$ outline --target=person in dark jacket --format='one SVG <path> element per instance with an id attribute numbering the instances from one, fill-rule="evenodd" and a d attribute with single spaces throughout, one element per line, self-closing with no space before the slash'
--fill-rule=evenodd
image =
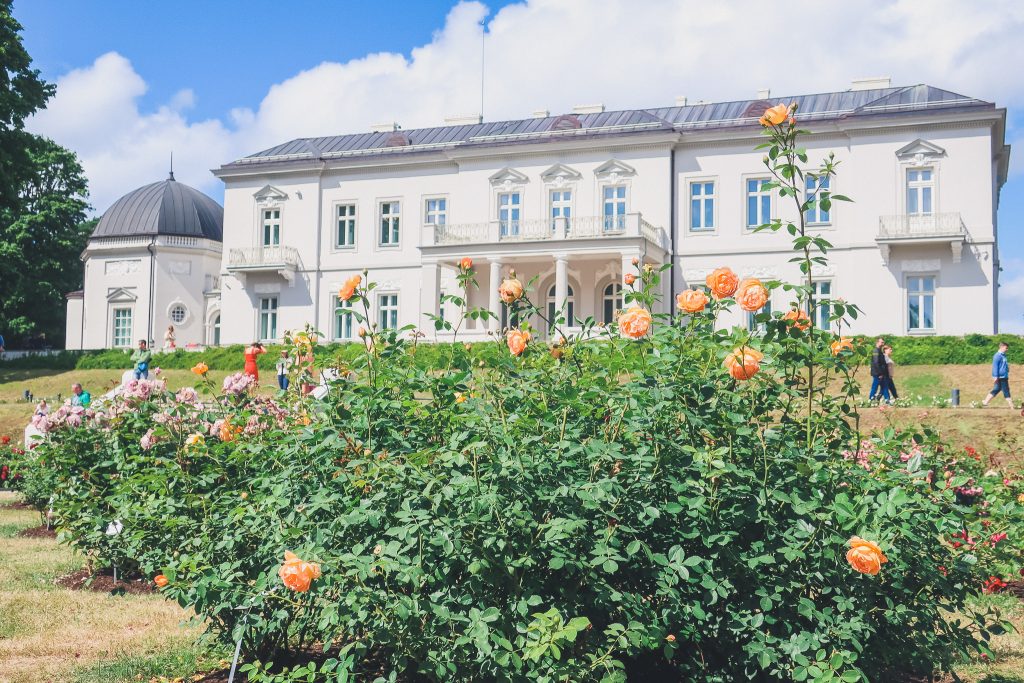
<path id="1" fill-rule="evenodd" d="M 1013 409 L 1014 405 L 1011 396 L 1009 381 L 1009 366 L 1006 354 L 1008 347 L 1007 343 L 1001 341 L 997 352 L 993 355 L 992 370 L 992 375 L 994 382 L 993 388 L 983 401 L 983 405 L 987 406 L 992 399 L 1001 392 L 1002 392 L 1010 408 Z"/>
<path id="2" fill-rule="evenodd" d="M 870 402 L 879 399 L 890 400 L 889 385 L 890 380 L 887 361 L 885 357 L 884 350 L 885 343 L 883 338 L 879 337 L 876 341 L 876 344 L 871 357 L 870 368 L 872 379 L 872 384 L 869 396 Z"/>

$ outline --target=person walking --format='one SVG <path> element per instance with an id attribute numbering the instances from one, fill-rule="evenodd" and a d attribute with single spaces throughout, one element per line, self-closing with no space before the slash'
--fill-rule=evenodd
<path id="1" fill-rule="evenodd" d="M 885 358 L 884 349 L 885 343 L 883 338 L 879 337 L 872 352 L 870 364 L 870 370 L 872 378 L 872 383 L 868 401 L 873 401 L 884 398 L 887 402 L 890 400 L 889 391 L 889 386 L 888 365 Z"/>
<path id="2" fill-rule="evenodd" d="M 1011 396 L 1009 381 L 1009 364 L 1006 355 L 1009 345 L 1005 342 L 1000 342 L 998 350 L 993 356 L 992 369 L 992 375 L 994 382 L 993 388 L 983 401 L 983 406 L 987 406 L 992 399 L 1002 391 L 1009 407 L 1013 410 L 1014 406 Z"/>
<path id="3" fill-rule="evenodd" d="M 4 338 L 2 334 L 0 334 L 0 357 L 4 356 L 5 350 L 5 342 Z"/>
<path id="4" fill-rule="evenodd" d="M 134 373 L 135 379 L 148 379 L 148 374 L 149 367 L 152 357 L 152 352 L 150 351 L 146 340 L 143 339 L 138 341 L 138 347 L 133 353 L 130 358 L 134 365 Z"/>
<path id="5" fill-rule="evenodd" d="M 885 345 L 883 348 L 884 358 L 887 368 L 887 386 L 892 400 L 898 400 L 899 396 L 894 381 L 894 372 L 895 364 L 892 356 L 893 350 L 890 345 Z"/>
<path id="6" fill-rule="evenodd" d="M 176 349 L 176 338 L 174 326 L 173 325 L 169 325 L 164 335 L 164 345 L 163 347 L 164 351 L 172 351 Z"/>
<path id="7" fill-rule="evenodd" d="M 282 350 L 279 358 L 276 364 L 276 370 L 279 387 L 282 391 L 286 391 L 289 387 L 289 381 L 288 372 L 290 364 L 289 354 L 287 350 Z"/>
<path id="8" fill-rule="evenodd" d="M 261 343 L 257 341 L 252 343 L 244 352 L 245 365 L 244 366 L 244 373 L 252 377 L 258 383 L 259 377 L 257 362 L 257 357 L 267 352 Z"/>
<path id="9" fill-rule="evenodd" d="M 88 407 L 91 401 L 91 394 L 83 389 L 82 384 L 77 382 L 72 384 L 72 395 L 71 400 L 72 406 Z"/>

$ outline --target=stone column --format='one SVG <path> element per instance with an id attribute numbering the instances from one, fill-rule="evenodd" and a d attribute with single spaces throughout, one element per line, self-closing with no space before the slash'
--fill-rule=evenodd
<path id="1" fill-rule="evenodd" d="M 555 304 L 556 316 L 560 315 L 567 316 L 568 312 L 566 306 L 568 290 L 568 279 L 567 264 L 568 258 L 566 254 L 555 254 Z M 573 323 L 567 319 L 562 325 L 570 325 Z"/>
<path id="2" fill-rule="evenodd" d="M 502 303 L 498 294 L 498 289 L 502 279 L 502 263 L 500 259 L 496 257 L 489 257 L 489 262 L 490 268 L 488 309 L 497 317 L 488 322 L 488 329 L 494 332 L 499 331 L 501 322 L 501 305 Z"/>

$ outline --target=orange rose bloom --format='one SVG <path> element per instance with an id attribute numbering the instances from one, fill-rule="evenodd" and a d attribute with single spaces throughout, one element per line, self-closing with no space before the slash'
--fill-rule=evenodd
<path id="1" fill-rule="evenodd" d="M 766 110 L 760 118 L 761 125 L 766 126 L 782 124 L 789 116 L 789 107 L 784 104 L 779 104 Z"/>
<path id="2" fill-rule="evenodd" d="M 523 330 L 514 329 L 507 332 L 507 345 L 512 355 L 517 356 L 521 355 L 525 350 L 530 339 L 530 333 Z"/>
<path id="3" fill-rule="evenodd" d="M 636 279 L 636 275 L 629 273 L 624 276 L 624 281 L 627 286 L 632 286 Z"/>
<path id="4" fill-rule="evenodd" d="M 361 275 L 357 274 L 347 279 L 339 291 L 338 296 L 339 300 L 344 301 L 349 301 L 354 294 L 356 289 L 361 283 L 362 279 Z"/>
<path id="5" fill-rule="evenodd" d="M 730 268 L 724 267 L 715 270 L 707 276 L 706 283 L 712 294 L 717 299 L 722 299 L 733 295 L 736 291 L 738 286 L 739 280 L 736 274 Z"/>
<path id="6" fill-rule="evenodd" d="M 703 311 L 710 300 L 703 290 L 687 289 L 677 295 L 677 307 L 682 311 L 689 313 L 697 313 Z"/>
<path id="7" fill-rule="evenodd" d="M 154 577 L 154 583 L 157 587 L 161 588 L 167 586 L 169 582 L 166 576 L 162 574 L 159 574 Z"/>
<path id="8" fill-rule="evenodd" d="M 842 336 L 840 339 L 836 340 L 831 343 L 831 350 L 833 355 L 836 356 L 843 351 L 852 351 L 854 347 L 851 339 Z"/>
<path id="9" fill-rule="evenodd" d="M 242 427 L 232 425 L 226 421 L 220 427 L 218 435 L 219 439 L 223 442 L 229 442 L 234 440 L 237 435 L 241 433 Z"/>
<path id="10" fill-rule="evenodd" d="M 810 327 L 811 321 L 807 314 L 802 309 L 792 309 L 781 318 L 800 331 L 805 331 Z"/>
<path id="11" fill-rule="evenodd" d="M 736 295 L 736 299 L 742 309 L 749 312 L 755 312 L 764 307 L 767 302 L 769 297 L 769 293 L 766 287 L 756 278 L 748 278 L 739 283 Z"/>
<path id="12" fill-rule="evenodd" d="M 201 376 L 206 375 L 209 369 L 208 365 L 201 361 L 191 368 L 191 371 L 196 374 Z"/>
<path id="13" fill-rule="evenodd" d="M 653 320 L 651 314 L 647 309 L 637 306 L 632 306 L 622 313 L 618 320 L 619 329 L 622 336 L 632 339 L 639 339 L 648 334 Z"/>
<path id="14" fill-rule="evenodd" d="M 861 573 L 872 575 L 877 575 L 881 569 L 881 565 L 888 561 L 878 545 L 874 542 L 854 536 L 849 541 L 850 549 L 846 555 L 847 560 L 853 569 Z"/>
<path id="15" fill-rule="evenodd" d="M 473 266 L 473 260 L 469 257 L 463 257 L 460 261 L 460 268 L 465 271 L 471 270 Z"/>
<path id="16" fill-rule="evenodd" d="M 524 290 L 521 281 L 513 276 L 503 279 L 499 287 L 499 296 L 504 303 L 509 304 L 521 298 Z"/>
<path id="17" fill-rule="evenodd" d="M 463 392 L 455 392 L 455 402 L 459 404 L 464 402 L 468 399 Z"/>
<path id="18" fill-rule="evenodd" d="M 760 363 L 763 358 L 763 354 L 755 349 L 748 347 L 740 347 L 735 350 L 726 357 L 723 365 L 729 372 L 732 377 L 738 380 L 748 380 L 757 374 L 760 369 Z"/>
<path id="19" fill-rule="evenodd" d="M 309 590 L 311 582 L 321 576 L 320 566 L 316 563 L 305 562 L 289 551 L 285 551 L 285 560 L 279 571 L 279 576 L 287 587 L 297 592 L 305 592 Z"/>

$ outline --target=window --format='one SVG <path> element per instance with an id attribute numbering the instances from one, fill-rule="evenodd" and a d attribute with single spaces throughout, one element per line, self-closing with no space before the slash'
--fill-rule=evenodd
<path id="1" fill-rule="evenodd" d="M 746 195 L 747 199 L 746 222 L 748 229 L 757 227 L 770 222 L 771 218 L 771 190 L 764 188 L 764 184 L 771 182 L 766 178 L 753 178 L 746 180 Z"/>
<path id="2" fill-rule="evenodd" d="M 380 203 L 380 245 L 385 246 L 396 246 L 399 244 L 400 230 L 400 201 L 387 201 Z"/>
<path id="3" fill-rule="evenodd" d="M 520 192 L 498 193 L 498 216 L 500 232 L 500 236 L 505 237 L 519 235 L 520 227 L 520 218 L 521 196 Z"/>
<path id="4" fill-rule="evenodd" d="M 343 204 L 337 206 L 337 225 L 335 245 L 336 248 L 351 248 L 355 246 L 356 232 L 356 204 Z"/>
<path id="5" fill-rule="evenodd" d="M 115 308 L 113 311 L 112 343 L 115 348 L 126 348 L 132 345 L 132 308 Z"/>
<path id="6" fill-rule="evenodd" d="M 518 309 L 514 312 L 510 310 L 510 306 L 503 303 L 501 305 L 501 328 L 506 329 L 512 327 L 518 327 L 520 320 L 520 313 Z"/>
<path id="7" fill-rule="evenodd" d="M 169 317 L 173 323 L 179 325 L 183 323 L 187 316 L 187 308 L 182 304 L 174 304 L 169 311 Z"/>
<path id="8" fill-rule="evenodd" d="M 766 314 L 770 317 L 772 310 L 772 306 L 771 299 L 768 300 L 763 308 L 755 312 L 747 312 L 747 327 L 749 331 L 763 332 L 766 328 L 766 322 L 756 320 L 756 317 L 762 314 Z"/>
<path id="9" fill-rule="evenodd" d="M 809 175 L 805 177 L 805 200 L 810 199 L 822 190 L 829 191 L 830 178 L 826 177 L 813 177 Z M 805 211 L 805 220 L 807 224 L 814 224 L 823 225 L 831 223 L 830 216 L 830 211 L 823 210 L 819 204 Z"/>
<path id="10" fill-rule="evenodd" d="M 929 168 L 907 169 L 907 215 L 929 215 L 933 213 L 933 199 L 934 189 L 933 170 Z"/>
<path id="11" fill-rule="evenodd" d="M 398 325 L 398 294 L 380 294 L 378 298 L 378 303 L 379 325 L 382 330 L 391 329 L 397 329 Z"/>
<path id="12" fill-rule="evenodd" d="M 425 204 L 424 225 L 444 226 L 447 222 L 447 202 L 446 198 L 431 198 L 426 200 Z"/>
<path id="13" fill-rule="evenodd" d="M 280 245 L 280 209 L 268 209 L 263 211 L 262 242 L 262 246 L 276 246 Z"/>
<path id="14" fill-rule="evenodd" d="M 690 229 L 695 232 L 713 230 L 715 226 L 714 206 L 715 200 L 715 184 L 712 180 L 690 183 L 691 213 Z"/>
<path id="15" fill-rule="evenodd" d="M 565 321 L 562 323 L 567 326 L 571 326 L 575 325 L 574 304 L 574 292 L 571 286 L 567 285 L 566 296 Z M 556 310 L 556 286 L 552 285 L 548 292 L 548 297 L 547 316 L 553 332 L 554 328 L 554 322 L 557 315 L 563 312 Z"/>
<path id="16" fill-rule="evenodd" d="M 819 304 L 815 303 L 820 300 L 829 299 L 832 297 L 832 285 L 831 281 L 824 280 L 814 282 L 814 292 L 808 305 L 807 313 L 817 328 L 825 330 L 830 329 L 830 321 L 831 309 L 830 305 L 826 303 Z"/>
<path id="17" fill-rule="evenodd" d="M 260 297 L 259 314 L 259 338 L 262 340 L 273 340 L 277 338 L 278 297 Z"/>
<path id="18" fill-rule="evenodd" d="M 572 190 L 552 190 L 549 195 L 550 201 L 550 214 L 552 230 L 555 229 L 557 218 L 564 218 L 567 226 L 571 215 Z"/>
<path id="19" fill-rule="evenodd" d="M 439 293 L 438 312 L 438 316 L 443 322 L 445 319 L 445 291 L 441 289 Z"/>
<path id="20" fill-rule="evenodd" d="M 345 340 L 353 338 L 353 325 L 354 321 L 352 313 L 351 303 L 347 302 L 335 297 L 334 324 L 334 339 Z"/>
<path id="21" fill-rule="evenodd" d="M 621 283 L 611 283 L 604 288 L 603 297 L 603 322 L 607 324 L 613 323 L 618 312 L 623 309 L 623 288 Z"/>
<path id="22" fill-rule="evenodd" d="M 934 331 L 935 305 L 935 284 L 936 278 L 932 276 L 910 276 L 907 281 L 908 309 L 908 330 L 913 331 Z"/>
<path id="23" fill-rule="evenodd" d="M 603 209 L 602 213 L 604 230 L 609 231 L 620 231 L 625 229 L 626 199 L 626 187 L 622 185 L 612 185 L 603 187 Z"/>
<path id="24" fill-rule="evenodd" d="M 221 316 L 218 314 L 214 319 L 212 323 L 212 345 L 216 346 L 220 346 L 221 328 Z"/>

